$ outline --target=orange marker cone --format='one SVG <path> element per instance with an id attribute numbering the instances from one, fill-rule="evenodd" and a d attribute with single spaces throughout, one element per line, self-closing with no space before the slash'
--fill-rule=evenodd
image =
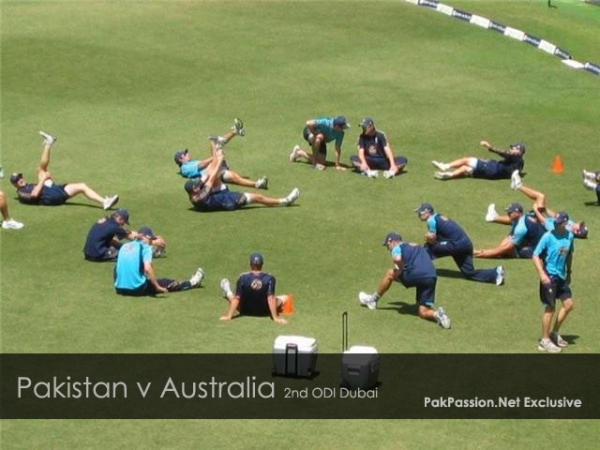
<path id="1" fill-rule="evenodd" d="M 556 174 L 559 174 L 563 172 L 563 165 L 561 157 L 558 155 L 556 155 L 553 162 L 551 171 Z"/>
<path id="2" fill-rule="evenodd" d="M 292 295 L 290 294 L 287 294 L 283 295 L 277 296 L 277 300 L 281 300 L 281 308 L 280 312 L 285 315 L 289 315 L 293 314 L 294 310 L 294 300 Z"/>

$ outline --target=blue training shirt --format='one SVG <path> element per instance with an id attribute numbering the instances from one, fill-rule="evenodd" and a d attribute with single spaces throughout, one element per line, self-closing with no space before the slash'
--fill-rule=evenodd
<path id="1" fill-rule="evenodd" d="M 83 252 L 86 257 L 90 259 L 102 259 L 111 245 L 112 240 L 115 236 L 120 240 L 124 238 L 128 235 L 128 231 L 118 224 L 113 216 L 108 216 L 98 220 L 91 228 L 87 237 Z"/>
<path id="2" fill-rule="evenodd" d="M 115 269 L 115 280 L 114 287 L 120 289 L 135 290 L 141 287 L 148 281 L 144 271 L 143 265 L 148 262 L 152 262 L 152 251 L 151 246 L 138 240 L 136 240 L 125 244 L 120 248 Z"/>
<path id="3" fill-rule="evenodd" d="M 275 277 L 268 273 L 262 272 L 248 272 L 241 274 L 237 281 L 236 291 L 236 295 L 240 300 L 239 310 L 241 314 L 256 316 L 270 316 L 270 311 L 268 305 L 268 297 L 275 294 L 275 288 L 276 282 Z"/>
<path id="4" fill-rule="evenodd" d="M 550 275 L 557 276 L 564 280 L 567 280 L 567 260 L 574 250 L 574 235 L 569 231 L 565 231 L 561 236 L 555 231 L 550 231 L 545 233 L 536 247 L 533 254 L 538 257 L 542 255 L 546 272 Z"/>
<path id="5" fill-rule="evenodd" d="M 335 144 L 336 148 L 340 148 L 342 144 L 345 135 L 344 130 L 333 130 L 333 118 L 322 117 L 320 118 L 314 119 L 315 127 L 315 131 L 319 132 L 323 134 L 327 143 L 335 140 Z"/>
<path id="6" fill-rule="evenodd" d="M 206 169 L 199 169 L 199 162 L 201 161 L 195 160 L 191 160 L 182 164 L 180 167 L 180 173 L 183 177 L 188 178 L 197 178 L 201 176 Z"/>
<path id="7" fill-rule="evenodd" d="M 431 258 L 424 248 L 417 244 L 400 242 L 390 250 L 393 261 L 402 260 L 402 272 L 400 279 L 404 281 L 409 281 L 437 277 L 436 269 L 431 260 Z"/>
<path id="8" fill-rule="evenodd" d="M 510 235 L 511 242 L 518 247 L 529 244 L 536 245 L 545 231 L 543 227 L 533 218 L 527 215 L 522 215 L 517 222 L 512 224 Z"/>
<path id="9" fill-rule="evenodd" d="M 445 216 L 435 213 L 428 218 L 426 222 L 428 232 L 436 234 L 438 241 L 443 241 L 456 242 L 464 239 L 469 240 L 469 238 L 461 227 L 455 222 Z"/>

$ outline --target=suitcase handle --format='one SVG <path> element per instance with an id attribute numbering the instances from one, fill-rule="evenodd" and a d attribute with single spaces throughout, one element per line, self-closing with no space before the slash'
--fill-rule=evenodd
<path id="1" fill-rule="evenodd" d="M 286 343 L 285 354 L 285 372 L 283 372 L 287 375 L 289 374 L 288 369 L 288 363 L 289 353 L 292 349 L 295 353 L 295 367 L 294 376 L 298 377 L 299 376 L 298 372 L 299 364 L 299 360 L 298 362 L 299 357 L 298 344 L 289 343 L 287 345 Z"/>
<path id="2" fill-rule="evenodd" d="M 348 351 L 348 312 L 346 311 L 342 313 L 342 353 L 344 353 L 347 349 Z"/>

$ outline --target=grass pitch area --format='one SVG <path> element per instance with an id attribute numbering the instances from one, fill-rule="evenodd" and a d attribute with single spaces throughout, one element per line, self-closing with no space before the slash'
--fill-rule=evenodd
<path id="1" fill-rule="evenodd" d="M 562 331 L 574 340 L 567 353 L 596 353 L 600 348 L 597 266 L 600 213 L 593 194 L 581 187 L 581 168 L 598 169 L 599 77 L 565 67 L 560 60 L 523 43 L 402 1 L 84 1 L 3 1 L 1 69 L 2 162 L 5 172 L 21 171 L 32 180 L 41 149 L 37 132 L 40 128 L 58 135 L 50 169 L 58 182 L 85 181 L 101 193 L 121 195 L 119 206 L 130 210 L 132 227 L 148 225 L 168 240 L 168 256 L 154 263 L 158 275 L 187 279 L 199 265 L 208 273 L 202 289 L 151 299 L 125 299 L 113 294 L 112 266 L 84 263 L 81 250 L 89 227 L 105 213 L 80 197 L 57 209 L 18 205 L 7 178 L 1 182 L 13 216 L 27 225 L 22 231 L 2 231 L 2 352 L 50 353 L 269 352 L 274 338 L 281 333 L 315 336 L 323 353 L 339 351 L 339 313 L 350 310 L 353 342 L 373 345 L 383 352 L 462 352 L 535 353 L 541 318 L 535 271 L 530 261 L 504 260 L 508 282 L 502 287 L 472 283 L 457 276 L 452 260 L 440 260 L 437 300 L 454 320 L 449 333 L 412 316 L 414 293 L 394 285 L 375 313 L 358 306 L 358 291 L 372 291 L 391 262 L 380 241 L 389 230 L 401 231 L 404 239 L 421 243 L 425 229 L 412 210 L 424 200 L 463 225 L 477 247 L 495 246 L 509 230 L 483 221 L 487 205 L 494 201 L 500 208 L 513 201 L 529 202 L 505 181 L 434 181 L 431 159 L 446 161 L 465 155 L 489 156 L 478 144 L 482 138 L 504 148 L 516 140 L 527 143 L 525 183 L 546 192 L 550 208 L 567 209 L 575 219 L 587 221 L 591 238 L 576 243 L 573 284 L 576 308 Z M 215 421 L 173 422 L 14 421 L 3 424 L 3 448 L 261 448 L 293 437 L 294 448 L 496 448 L 501 441 L 515 448 L 539 448 L 554 444 L 589 449 L 596 422 L 374 422 L 336 421 L 236 422 L 236 431 L 248 441 L 231 437 L 229 423 Z M 235 116 L 245 119 L 247 135 L 230 143 L 226 152 L 230 167 L 253 178 L 269 175 L 269 195 L 284 196 L 295 186 L 302 192 L 296 207 L 271 209 L 256 207 L 231 213 L 202 214 L 192 211 L 172 159 L 176 149 L 187 148 L 198 157 L 208 154 L 207 135 L 226 131 Z M 331 169 L 319 174 L 304 164 L 289 164 L 288 153 L 300 140 L 304 121 L 317 116 L 345 114 L 352 125 L 342 146 L 345 161 L 354 151 L 360 118 L 369 115 L 386 132 L 396 153 L 408 157 L 407 173 L 393 180 L 373 180 Z M 556 9 L 540 1 L 455 1 L 448 4 L 539 36 L 569 51 L 579 61 L 600 62 L 600 9 L 577 1 L 555 1 Z M 266 319 L 245 318 L 224 324 L 217 320 L 227 308 L 218 288 L 221 277 L 234 278 L 247 268 L 247 257 L 254 250 L 265 255 L 265 269 L 277 275 L 279 293 L 294 293 L 296 311 L 287 326 L 277 326 Z M 556 176 L 549 169 L 556 154 L 562 156 L 565 172 Z M 495 261 L 477 260 L 477 267 L 493 267 Z"/>

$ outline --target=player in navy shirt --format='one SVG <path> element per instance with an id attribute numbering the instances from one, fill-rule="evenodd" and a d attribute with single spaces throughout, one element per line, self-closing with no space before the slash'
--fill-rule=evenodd
<path id="1" fill-rule="evenodd" d="M 89 187 L 84 183 L 69 183 L 61 185 L 55 184 L 48 169 L 50 161 L 50 151 L 57 138 L 40 130 L 44 145 L 40 162 L 38 169 L 38 182 L 28 184 L 24 179 L 22 173 L 13 173 L 10 178 L 11 183 L 17 188 L 17 192 L 18 198 L 21 203 L 38 205 L 55 206 L 64 204 L 67 200 L 77 195 L 81 194 L 89 199 L 102 205 L 104 210 L 108 210 L 117 203 L 119 199 L 118 195 L 107 197 L 103 197 Z"/>
<path id="2" fill-rule="evenodd" d="M 295 162 L 299 159 L 303 159 L 309 162 L 315 168 L 323 171 L 326 167 L 327 143 L 331 142 L 335 142 L 335 167 L 339 170 L 346 170 L 345 166 L 341 163 L 341 149 L 346 129 L 350 127 L 344 115 L 335 117 L 321 117 L 307 121 L 303 130 L 303 137 L 307 143 L 311 146 L 312 151 L 310 153 L 304 150 L 298 145 L 295 146 L 289 156 L 290 162 Z"/>
<path id="3" fill-rule="evenodd" d="M 505 273 L 502 266 L 498 266 L 494 269 L 474 269 L 473 260 L 473 246 L 470 239 L 462 228 L 454 221 L 443 215 L 434 212 L 433 206 L 428 203 L 423 203 L 415 210 L 421 221 L 425 221 L 427 226 L 426 243 L 424 247 L 431 257 L 433 259 L 442 257 L 451 256 L 463 275 L 470 280 L 500 285 L 504 283 Z"/>
<path id="4" fill-rule="evenodd" d="M 276 280 L 274 276 L 262 270 L 264 259 L 260 253 L 253 253 L 250 257 L 250 271 L 241 274 L 237 280 L 235 294 L 231 289 L 230 281 L 224 278 L 221 282 L 221 286 L 224 296 L 229 300 L 229 307 L 227 313 L 219 319 L 223 321 L 228 321 L 232 319 L 237 310 L 240 315 L 257 316 L 270 316 L 274 322 L 284 324 L 288 322 L 278 314 L 283 302 L 275 296 L 275 292 Z"/>
<path id="5" fill-rule="evenodd" d="M 529 259 L 533 256 L 533 251 L 546 230 L 538 221 L 534 215 L 523 213 L 523 208 L 521 204 L 515 202 L 505 209 L 511 226 L 511 230 L 508 236 L 504 238 L 500 244 L 495 248 L 480 250 L 474 250 L 474 256 L 480 258 L 495 258 L 502 257 L 511 258 L 515 257 Z"/>
<path id="6" fill-rule="evenodd" d="M 538 346 L 538 350 L 554 353 L 560 352 L 562 348 L 568 346 L 568 342 L 561 337 L 559 333 L 561 327 L 573 307 L 572 293 L 570 288 L 572 259 L 574 244 L 574 235 L 566 228 L 570 218 L 567 212 L 561 210 L 554 218 L 554 230 L 546 232 L 535 249 L 532 260 L 539 276 L 540 282 L 540 297 L 544 310 L 542 321 L 542 337 Z M 561 300 L 562 306 L 557 314 L 552 327 L 555 311 L 555 303 L 557 299 Z"/>
<path id="7" fill-rule="evenodd" d="M 121 240 L 126 239 L 133 240 L 135 237 L 135 233 L 124 228 L 124 224 L 129 224 L 129 214 L 127 210 L 119 209 L 112 214 L 96 221 L 89 231 L 86 240 L 83 251 L 85 260 L 99 262 L 116 260 L 118 250 L 121 246 Z"/>
<path id="8" fill-rule="evenodd" d="M 365 175 L 371 178 L 376 178 L 379 170 L 383 170 L 385 178 L 392 178 L 401 172 L 407 163 L 407 159 L 402 156 L 394 156 L 387 137 L 383 132 L 376 130 L 373 119 L 369 117 L 362 119 L 360 124 L 362 131 L 358 139 L 357 150 L 357 155 L 351 155 L 350 160 L 355 169 Z"/>
<path id="9" fill-rule="evenodd" d="M 212 160 L 212 155 L 205 159 L 201 160 L 192 159 L 191 155 L 187 149 L 176 151 L 174 157 L 174 161 L 179 168 L 180 175 L 185 178 L 200 178 Z M 225 183 L 234 184 L 247 187 L 253 187 L 259 189 L 268 189 L 268 179 L 263 177 L 256 181 L 243 177 L 236 172 L 230 169 L 225 161 L 222 161 L 220 179 Z M 230 131 L 223 136 L 210 136 L 209 140 L 217 143 L 223 146 L 236 136 L 245 136 L 245 131 L 243 123 L 240 119 L 235 119 L 234 124 Z"/>
<path id="10" fill-rule="evenodd" d="M 441 171 L 433 173 L 436 179 L 446 180 L 465 177 L 470 177 L 489 180 L 506 179 L 510 179 L 512 174 L 516 170 L 522 173 L 524 166 L 524 162 L 523 158 L 526 148 L 523 143 L 518 143 L 510 144 L 510 149 L 507 151 L 491 146 L 487 141 L 481 141 L 480 145 L 486 148 L 491 152 L 498 154 L 503 159 L 499 160 L 485 160 L 474 157 L 464 157 L 448 163 L 442 163 L 432 160 L 432 164 Z"/>
<path id="11" fill-rule="evenodd" d="M 429 255 L 423 247 L 417 244 L 403 242 L 399 233 L 389 232 L 382 244 L 390 251 L 393 262 L 393 268 L 387 271 L 375 292 L 370 295 L 364 292 L 359 293 L 359 302 L 372 310 L 377 309 L 377 302 L 389 289 L 394 281 L 402 283 L 407 288 L 416 287 L 416 300 L 418 311 L 418 316 L 423 319 L 435 321 L 444 329 L 449 329 L 451 325 L 450 319 L 443 308 L 433 309 L 437 279 L 437 273 Z"/>
<path id="12" fill-rule="evenodd" d="M 184 188 L 188 194 L 189 199 L 195 209 L 202 212 L 221 211 L 231 211 L 239 209 L 247 205 L 254 203 L 270 206 L 288 206 L 294 203 L 300 194 L 297 188 L 293 190 L 287 197 L 281 198 L 275 198 L 253 193 L 246 193 L 230 191 L 222 182 L 219 176 L 221 164 L 223 160 L 223 150 L 220 144 L 211 142 L 214 157 L 199 180 L 190 180 L 185 183 Z"/>

